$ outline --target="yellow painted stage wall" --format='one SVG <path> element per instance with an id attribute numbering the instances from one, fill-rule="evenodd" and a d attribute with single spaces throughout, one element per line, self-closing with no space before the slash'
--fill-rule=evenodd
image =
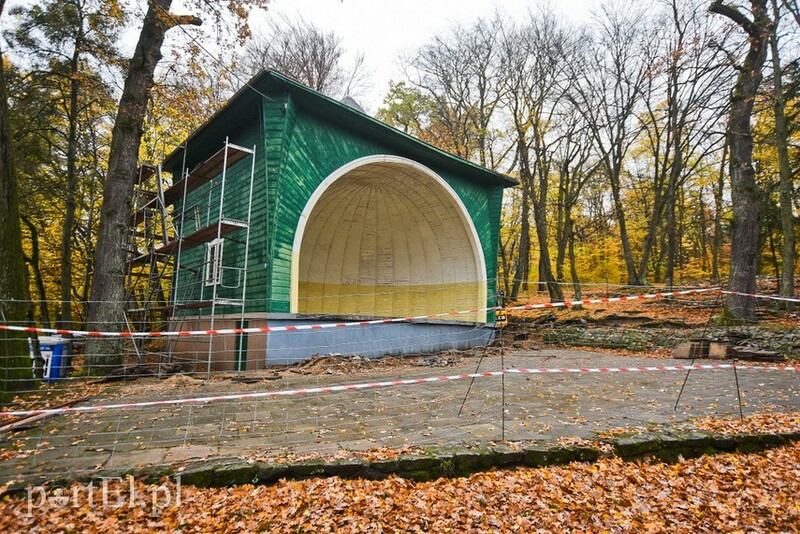
<path id="1" fill-rule="evenodd" d="M 486 283 L 470 282 L 399 286 L 377 285 L 342 285 L 338 284 L 305 282 L 300 281 L 299 313 L 312 314 L 392 317 L 403 317 L 475 309 L 485 307 L 480 297 L 482 287 Z M 486 321 L 486 314 L 480 312 L 439 318 L 443 320 L 481 322 Z"/>

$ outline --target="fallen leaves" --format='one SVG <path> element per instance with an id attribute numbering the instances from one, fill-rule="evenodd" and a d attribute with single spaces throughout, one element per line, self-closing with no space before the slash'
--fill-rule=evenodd
<path id="1" fill-rule="evenodd" d="M 470 477 L 418 483 L 395 477 L 379 481 L 330 479 L 286 481 L 270 486 L 200 489 L 167 483 L 157 487 L 134 482 L 135 499 L 130 499 L 127 481 L 113 489 L 118 507 L 103 507 L 98 490 L 91 505 L 57 507 L 43 502 L 29 511 L 26 497 L 3 496 L 0 509 L 3 527 L 9 531 L 34 532 L 69 530 L 92 532 L 122 530 L 130 531 L 177 530 L 184 532 L 248 532 L 273 531 L 354 532 L 438 531 L 443 532 L 522 532 L 561 530 L 591 531 L 750 532 L 776 531 L 795 532 L 800 528 L 800 506 L 795 498 L 800 487 L 800 443 L 757 454 L 727 454 L 668 464 L 628 463 L 611 457 L 595 463 L 533 469 L 527 468 L 479 473 Z M 166 506 L 153 508 L 146 498 L 159 489 L 174 496 L 180 491 L 180 506 L 172 499 Z"/>
<path id="2" fill-rule="evenodd" d="M 92 380 L 76 379 L 58 381 L 52 384 L 41 382 L 37 383 L 36 393 L 28 393 L 23 396 L 15 396 L 11 403 L 0 406 L 3 411 L 21 411 L 47 409 L 86 397 L 98 395 L 109 389 L 109 385 Z M 0 425 L 12 422 L 19 418 L 15 416 L 0 415 Z M 80 385 L 76 384 L 74 380 L 80 380 Z"/>
<path id="3" fill-rule="evenodd" d="M 620 301 L 601 305 L 595 304 L 586 305 L 578 308 L 570 307 L 527 310 L 513 310 L 511 316 L 526 321 L 533 321 L 552 314 L 559 322 L 582 319 L 596 323 L 621 314 L 629 316 L 633 320 L 640 316 L 645 316 L 652 321 L 677 321 L 698 327 L 706 324 L 711 316 L 721 311 L 722 301 L 719 297 L 705 294 L 697 294 L 665 299 Z M 658 290 L 651 288 L 631 287 L 624 290 L 612 287 L 611 292 L 597 289 L 585 291 L 581 299 L 594 299 L 652 293 Z M 525 295 L 509 306 L 549 303 L 548 293 L 533 293 L 529 295 Z M 572 299 L 571 294 L 567 294 L 566 299 Z M 627 327 L 637 327 L 634 322 Z"/>
<path id="4" fill-rule="evenodd" d="M 592 346 L 591 349 L 592 352 L 600 353 L 614 356 L 631 357 L 643 357 L 657 359 L 673 359 L 673 349 L 667 348 L 655 348 L 645 351 L 635 351 L 626 349 Z M 573 345 L 560 344 L 558 345 L 554 345 L 560 348 L 573 348 Z"/>
<path id="5" fill-rule="evenodd" d="M 674 426 L 674 430 L 691 431 L 699 430 L 721 435 L 744 434 L 754 434 L 758 435 L 781 434 L 800 432 L 800 412 L 783 413 L 775 412 L 748 415 L 744 418 L 711 416 L 695 418 L 688 422 Z M 599 440 L 609 440 L 624 435 L 632 435 L 664 430 L 662 426 L 656 425 L 651 427 L 629 426 L 607 429 L 598 433 Z"/>
<path id="6" fill-rule="evenodd" d="M 613 454 L 613 445 L 605 441 L 595 440 L 590 440 L 575 436 L 562 436 L 556 440 L 556 443 L 561 446 L 568 447 L 580 447 L 596 449 L 605 455 L 610 456 Z"/>
<path id="7" fill-rule="evenodd" d="M 333 462 L 359 459 L 368 462 L 394 460 L 402 456 L 411 455 L 425 455 L 424 450 L 419 447 L 407 446 L 398 448 L 374 447 L 361 451 L 355 451 L 340 449 L 333 453 L 319 453 L 315 452 L 299 453 L 282 452 L 273 454 L 263 454 L 251 455 L 250 458 L 258 461 L 281 464 L 292 464 L 315 461 Z"/>
<path id="8" fill-rule="evenodd" d="M 711 432 L 722 434 L 772 434 L 800 432 L 800 412 L 792 413 L 765 413 L 749 415 L 743 420 L 735 418 L 704 417 L 693 420 L 693 424 L 698 428 Z"/>

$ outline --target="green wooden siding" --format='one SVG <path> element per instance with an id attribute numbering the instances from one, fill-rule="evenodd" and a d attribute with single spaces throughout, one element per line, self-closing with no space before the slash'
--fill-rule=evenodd
<path id="1" fill-rule="evenodd" d="M 272 100 L 265 99 L 264 114 L 265 143 L 267 147 L 267 155 L 269 163 L 269 210 L 265 213 L 259 212 L 258 217 L 259 223 L 263 222 L 269 236 L 268 241 L 270 250 L 268 262 L 266 268 L 270 282 L 257 289 L 263 295 L 268 304 L 268 311 L 276 311 L 275 307 L 272 281 L 280 269 L 276 269 L 275 258 L 279 252 L 282 233 L 280 226 L 277 222 L 278 210 L 274 208 L 283 203 L 286 188 L 283 186 L 282 171 L 285 166 L 287 152 L 287 146 L 291 138 L 295 122 L 295 111 L 289 95 L 276 95 Z"/>

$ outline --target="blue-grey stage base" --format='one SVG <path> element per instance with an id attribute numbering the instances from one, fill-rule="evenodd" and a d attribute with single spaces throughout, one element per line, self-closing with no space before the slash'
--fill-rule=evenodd
<path id="1" fill-rule="evenodd" d="M 438 352 L 453 349 L 461 350 L 488 345 L 494 338 L 495 332 L 493 325 L 454 323 L 396 323 L 311 330 L 268 333 L 266 343 L 266 365 L 285 365 L 302 361 L 317 355 L 358 355 L 371 358 L 389 355 L 402 355 Z M 268 326 L 296 326 L 304 324 L 332 324 L 340 321 L 310 320 L 268 320 Z"/>

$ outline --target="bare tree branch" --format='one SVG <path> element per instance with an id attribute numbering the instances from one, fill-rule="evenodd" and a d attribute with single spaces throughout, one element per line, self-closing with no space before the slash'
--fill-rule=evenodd
<path id="1" fill-rule="evenodd" d="M 325 32 L 313 24 L 301 18 L 294 21 L 284 19 L 270 21 L 267 34 L 254 37 L 247 45 L 242 59 L 245 66 L 253 75 L 264 69 L 274 69 L 317 91 L 333 97 L 342 97 L 348 95 L 356 95 L 364 89 L 367 84 L 367 73 L 364 62 L 364 54 L 358 54 L 350 67 L 346 66 L 345 59 L 347 52 L 342 45 L 342 39 L 333 32 Z"/>
<path id="2" fill-rule="evenodd" d="M 721 0 L 714 0 L 709 7 L 709 11 L 726 17 L 740 26 L 752 37 L 757 38 L 759 37 L 759 30 L 756 25 L 735 7 L 725 3 Z"/>

